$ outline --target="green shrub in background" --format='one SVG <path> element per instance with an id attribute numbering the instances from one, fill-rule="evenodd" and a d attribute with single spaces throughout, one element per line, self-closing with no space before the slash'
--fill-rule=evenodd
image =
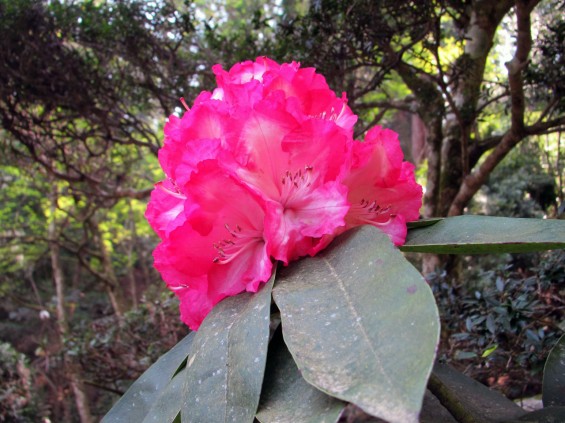
<path id="1" fill-rule="evenodd" d="M 448 281 L 445 272 L 428 275 L 440 312 L 442 323 L 442 358 L 475 379 L 502 392 L 510 398 L 524 398 L 541 390 L 543 366 L 549 352 L 565 329 L 565 269 L 562 264 L 565 260 L 565 252 L 561 250 L 516 255 L 468 257 L 465 261 L 465 269 L 461 282 Z"/>

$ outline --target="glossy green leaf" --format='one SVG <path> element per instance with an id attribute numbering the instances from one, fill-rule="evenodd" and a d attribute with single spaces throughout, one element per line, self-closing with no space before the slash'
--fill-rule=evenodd
<path id="1" fill-rule="evenodd" d="M 153 404 L 142 423 L 172 423 L 180 412 L 183 398 L 183 388 L 186 376 L 186 369 L 183 369 L 172 379 L 162 391 L 160 395 Z"/>
<path id="2" fill-rule="evenodd" d="M 194 337 L 194 332 L 191 332 L 168 352 L 164 355 L 135 381 L 128 390 L 112 408 L 102 420 L 102 423 L 139 422 L 143 421 L 153 404 L 159 397 L 164 389 L 171 380 L 179 368 L 189 355 Z"/>
<path id="3" fill-rule="evenodd" d="M 526 252 L 565 248 L 565 221 L 552 219 L 530 219 L 466 215 L 447 218 L 430 225 L 409 229 L 406 242 L 400 249 L 406 252 L 419 252 L 443 254 L 468 254 Z"/>
<path id="4" fill-rule="evenodd" d="M 258 405 L 265 366 L 269 334 L 271 294 L 274 276 L 257 293 L 244 293 L 225 299 L 213 308 L 200 327 L 194 340 L 191 356 L 188 360 L 181 413 L 182 423 L 223 422 L 253 422 Z"/>
<path id="5" fill-rule="evenodd" d="M 407 228 L 409 229 L 413 229 L 430 226 L 444 219 L 442 218 L 430 218 L 426 219 L 421 219 L 416 221 L 408 222 L 407 223 Z"/>
<path id="6" fill-rule="evenodd" d="M 281 312 L 284 339 L 304 378 L 313 385 L 335 397 L 354 403 L 367 412 L 391 422 L 417 422 L 427 381 L 432 367 L 439 335 L 439 321 L 437 308 L 431 291 L 422 277 L 392 244 L 386 235 L 370 225 L 347 232 L 334 241 L 331 246 L 319 255 L 296 262 L 281 271 L 274 289 L 274 298 Z"/>
<path id="7" fill-rule="evenodd" d="M 270 343 L 267 364 L 259 409 L 256 417 L 262 423 L 335 423 L 338 419 L 346 404 L 341 401 L 327 395 L 306 382 L 301 375 L 291 355 L 283 341 L 279 331 Z"/>
<path id="8" fill-rule="evenodd" d="M 543 402 L 545 407 L 554 406 L 565 406 L 565 334 L 558 341 L 549 354 L 544 369 L 542 395 Z"/>

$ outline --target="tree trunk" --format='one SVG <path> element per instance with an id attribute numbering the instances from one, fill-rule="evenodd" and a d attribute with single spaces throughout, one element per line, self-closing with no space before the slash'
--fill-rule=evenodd
<path id="1" fill-rule="evenodd" d="M 62 268 L 60 261 L 60 249 L 57 240 L 55 214 L 58 195 L 56 186 L 52 192 L 51 221 L 48 227 L 49 246 L 51 263 L 53 280 L 55 285 L 56 299 L 57 326 L 61 343 L 64 349 L 64 341 L 69 333 L 69 327 L 66 314 L 64 287 L 65 283 Z M 64 352 L 64 363 L 68 379 L 74 395 L 76 408 L 79 414 L 81 423 L 95 423 L 91 413 L 87 395 L 85 393 L 85 386 L 80 374 L 80 365 L 73 356 L 69 355 Z"/>
<path id="2" fill-rule="evenodd" d="M 470 135 L 476 122 L 478 102 L 487 58 L 492 47 L 496 29 L 513 4 L 512 0 L 506 0 L 498 2 L 474 1 L 470 9 L 468 24 L 465 34 L 467 40 L 464 53 L 456 62 L 457 80 L 447 89 L 442 72 L 438 67 L 439 74 L 434 79 L 423 73 L 418 73 L 401 61 L 396 68 L 399 74 L 415 96 L 418 104 L 418 113 L 427 127 L 427 156 L 428 164 L 427 181 L 423 212 L 424 217 L 447 216 L 464 178 L 469 172 L 469 149 Z M 427 254 L 423 257 L 423 273 L 428 274 L 439 269 L 451 268 L 456 270 L 457 264 L 446 256 Z"/>
<path id="3" fill-rule="evenodd" d="M 128 269 L 128 279 L 130 287 L 130 291 L 132 302 L 132 307 L 136 310 L 138 306 L 137 291 L 137 286 L 134 272 L 135 264 L 133 257 L 134 248 L 138 241 L 137 236 L 137 231 L 134 212 L 131 202 L 131 199 L 128 200 L 128 211 L 130 235 L 130 239 L 127 245 Z"/>
<path id="4" fill-rule="evenodd" d="M 438 216 L 439 212 L 438 208 L 440 196 L 441 182 L 442 155 L 441 151 L 442 141 L 442 130 L 441 109 L 436 109 L 438 113 L 430 118 L 427 123 L 428 127 L 428 134 L 426 138 L 428 166 L 426 186 L 426 191 L 424 197 L 423 217 L 428 218 Z"/>
<path id="5" fill-rule="evenodd" d="M 515 2 L 508 0 L 495 2 L 473 1 L 469 16 L 469 23 L 465 32 L 466 41 L 463 55 L 457 61 L 455 68 L 459 73 L 452 90 L 444 92 L 450 107 L 450 112 L 445 121 L 443 146 L 442 151 L 441 193 L 437 210 L 439 216 L 447 216 L 465 178 L 470 171 L 469 150 L 472 130 L 478 117 L 478 103 L 481 92 L 487 58 L 493 45 L 496 31 L 505 15 L 509 12 Z M 462 208 L 459 214 L 464 213 Z"/>
<path id="6" fill-rule="evenodd" d="M 93 216 L 89 221 L 89 225 L 92 232 L 94 244 L 96 245 L 100 254 L 102 265 L 102 273 L 98 275 L 102 280 L 111 304 L 117 317 L 121 321 L 127 306 L 122 290 L 115 273 L 110 255 L 106 247 L 95 216 Z"/>
<path id="7" fill-rule="evenodd" d="M 532 46 L 530 13 L 540 0 L 531 0 L 529 1 L 516 1 L 516 9 L 518 34 L 516 51 L 512 60 L 506 64 L 508 71 L 508 78 L 510 93 L 510 99 L 511 125 L 499 143 L 480 166 L 471 174 L 465 177 L 451 203 L 447 213 L 451 216 L 461 214 L 466 206 L 474 195 L 486 181 L 488 177 L 494 169 L 518 143 L 527 136 L 529 131 L 524 127 L 525 100 L 522 74 L 528 62 L 528 57 Z"/>

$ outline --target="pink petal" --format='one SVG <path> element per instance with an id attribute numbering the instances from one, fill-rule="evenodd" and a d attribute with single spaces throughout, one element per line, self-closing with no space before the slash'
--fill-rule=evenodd
<path id="1" fill-rule="evenodd" d="M 383 232 L 387 234 L 393 243 L 398 246 L 403 245 L 405 241 L 407 232 L 406 221 L 403 216 L 399 214 L 390 219 L 386 224 L 380 224 L 374 223 L 372 224 Z"/>
<path id="2" fill-rule="evenodd" d="M 354 143 L 353 152 L 353 169 L 364 167 L 364 172 L 368 172 L 367 179 L 370 179 L 380 184 L 394 184 L 399 177 L 403 159 L 403 155 L 398 138 L 398 134 L 391 130 L 383 128 L 379 126 L 375 126 L 367 132 L 364 143 L 358 142 Z"/>
<path id="3" fill-rule="evenodd" d="M 250 113 L 249 118 L 245 120 L 239 137 L 233 140 L 232 150 L 242 166 L 238 173 L 245 182 L 254 187 L 266 197 L 276 199 L 280 194 L 280 181 L 290 167 L 289 155 L 282 150 L 282 139 L 295 128 L 299 125 L 294 118 L 281 107 L 279 101 L 271 100 L 261 101 L 261 107 Z"/>
<path id="4" fill-rule="evenodd" d="M 220 101 L 212 100 L 205 100 L 195 105 L 191 110 L 186 112 L 181 119 L 175 116 L 170 116 L 164 130 L 165 134 L 164 146 L 159 151 L 159 161 L 167 176 L 176 180 L 189 177 L 184 172 L 192 172 L 194 164 L 206 159 L 212 157 L 218 145 L 222 145 L 226 132 L 225 128 L 229 120 L 227 106 Z M 181 163 L 185 166 L 189 165 L 189 170 L 185 167 L 178 169 Z"/>
<path id="5" fill-rule="evenodd" d="M 198 330 L 202 322 L 211 310 L 215 304 L 211 301 L 206 294 L 195 290 L 183 289 L 176 292 L 175 293 L 180 302 L 180 310 L 181 320 L 190 327 L 194 331 Z"/>
<path id="6" fill-rule="evenodd" d="M 151 197 L 146 210 L 145 216 L 153 229 L 162 238 L 166 237 L 173 229 L 183 224 L 185 220 L 184 209 L 184 203 L 186 198 L 173 183 L 167 180 L 157 184 L 151 194 Z"/>
<path id="7" fill-rule="evenodd" d="M 348 211 L 349 207 L 346 187 L 337 182 L 329 182 L 284 205 L 277 202 L 272 202 L 267 210 L 267 218 L 265 228 L 266 237 L 270 240 L 272 246 L 271 253 L 276 259 L 286 263 L 299 257 L 319 251 L 320 245 L 319 238 L 333 233 L 336 229 L 345 225 L 344 218 Z"/>
<path id="8" fill-rule="evenodd" d="M 400 245 L 404 242 L 406 235 L 406 221 L 417 220 L 422 200 L 422 187 L 415 182 L 413 165 L 403 161 L 403 154 L 396 134 L 392 131 L 376 127 L 368 132 L 365 143 L 355 143 L 353 150 L 353 165 L 350 174 L 346 177 L 344 182 L 349 188 L 348 199 L 351 205 L 350 211 L 346 217 L 346 229 L 364 224 L 370 224 L 377 227 L 389 235 L 396 245 Z"/>

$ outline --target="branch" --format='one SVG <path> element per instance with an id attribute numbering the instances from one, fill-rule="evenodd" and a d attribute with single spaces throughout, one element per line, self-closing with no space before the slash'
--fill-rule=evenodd
<path id="1" fill-rule="evenodd" d="M 84 255 L 79 252 L 77 256 L 82 266 L 89 272 L 105 285 L 112 288 L 115 288 L 115 284 L 108 278 L 103 274 L 92 267 L 85 258 Z"/>
<path id="2" fill-rule="evenodd" d="M 390 100 L 375 101 L 365 102 L 353 106 L 358 110 L 366 109 L 379 108 L 393 109 L 400 110 L 408 112 L 413 112 L 413 107 L 411 106 L 411 102 L 407 99 L 402 100 L 398 100 L 388 99 Z"/>
<path id="3" fill-rule="evenodd" d="M 538 119 L 537 123 L 542 121 L 548 116 L 550 116 L 554 109 L 558 104 L 560 99 L 560 96 L 556 95 L 548 103 L 540 115 L 539 119 Z"/>
<path id="4" fill-rule="evenodd" d="M 495 96 L 477 106 L 476 113 L 477 117 L 479 115 L 490 105 L 497 102 L 502 99 L 508 96 L 509 92 L 505 89 L 502 93 Z"/>
<path id="5" fill-rule="evenodd" d="M 120 199 L 124 198 L 139 199 L 144 199 L 150 196 L 151 192 L 153 191 L 153 187 L 149 188 L 138 191 L 132 189 L 118 190 L 116 192 L 110 193 L 102 192 L 98 195 L 101 197 L 111 199 Z"/>
<path id="6" fill-rule="evenodd" d="M 563 129 L 562 126 L 565 125 L 565 116 L 561 116 L 559 117 L 548 121 L 542 122 L 537 122 L 534 124 L 523 129 L 527 135 L 541 135 L 551 133 L 558 132 Z"/>
<path id="7" fill-rule="evenodd" d="M 515 54 L 511 61 L 504 63 L 507 69 L 511 103 L 511 131 L 519 132 L 523 130 L 524 126 L 524 118 L 525 102 L 522 71 L 528 66 L 528 58 L 532 45 L 530 13 L 539 0 L 531 0 L 526 2 L 517 0 L 515 4 L 516 8 L 517 26 L 517 45 Z"/>
<path id="8" fill-rule="evenodd" d="M 84 380 L 84 383 L 93 387 L 109 392 L 122 396 L 124 393 L 124 391 L 105 386 L 89 380 Z"/>
<path id="9" fill-rule="evenodd" d="M 492 136 L 482 140 L 477 141 L 473 146 L 469 154 L 469 164 L 471 169 L 476 165 L 481 157 L 485 152 L 494 148 L 499 144 L 503 137 L 501 134 L 496 136 Z"/>
<path id="10" fill-rule="evenodd" d="M 364 133 L 370 128 L 376 124 L 381 120 L 388 110 L 389 109 L 384 109 L 380 111 L 379 111 L 371 121 L 365 125 L 363 125 L 360 129 L 356 129 L 354 135 L 355 138 L 359 137 L 360 135 Z"/>

